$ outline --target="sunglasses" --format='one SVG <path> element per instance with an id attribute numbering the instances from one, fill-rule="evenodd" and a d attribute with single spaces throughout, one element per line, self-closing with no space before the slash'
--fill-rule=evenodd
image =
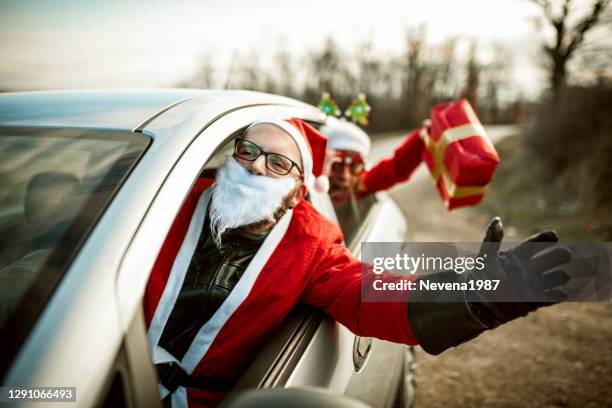
<path id="1" fill-rule="evenodd" d="M 281 154 L 266 152 L 256 144 L 245 139 L 237 138 L 235 141 L 234 156 L 245 161 L 253 162 L 258 159 L 261 155 L 264 155 L 266 168 L 277 175 L 288 175 L 295 166 L 301 176 L 303 173 L 299 165 L 289 158 Z"/>
<path id="2" fill-rule="evenodd" d="M 344 173 L 346 167 L 348 167 L 351 174 L 355 175 L 360 173 L 364 170 L 365 166 L 364 160 L 360 156 L 354 155 L 338 155 L 335 156 L 331 165 L 331 172 L 339 174 Z"/>

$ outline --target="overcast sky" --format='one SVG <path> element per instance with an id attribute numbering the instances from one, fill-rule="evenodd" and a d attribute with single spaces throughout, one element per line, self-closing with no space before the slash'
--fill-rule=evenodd
<path id="1" fill-rule="evenodd" d="M 402 52 L 405 29 L 426 22 L 429 42 L 434 44 L 450 36 L 475 39 L 489 47 L 506 47 L 512 57 L 507 62 L 513 69 L 516 85 L 525 95 L 534 95 L 541 89 L 544 77 L 538 63 L 540 40 L 532 21 L 539 11 L 526 0 L 430 0 L 394 1 L 390 0 L 348 1 L 237 0 L 113 1 L 45 0 L 41 1 L 3 0 L 0 4 L 0 89 L 27 89 L 125 87 L 167 87 L 191 77 L 204 55 L 212 55 L 219 67 L 223 67 L 231 51 L 266 50 L 289 47 L 295 55 L 319 45 L 327 35 L 332 35 L 342 46 L 349 47 L 371 35 L 378 52 Z"/>

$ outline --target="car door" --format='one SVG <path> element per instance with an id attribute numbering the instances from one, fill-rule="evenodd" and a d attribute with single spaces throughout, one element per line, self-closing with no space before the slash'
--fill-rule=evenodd
<path id="1" fill-rule="evenodd" d="M 402 389 L 406 366 L 412 367 L 412 354 L 406 346 L 377 339 L 356 337 L 354 348 L 354 359 L 355 367 L 359 367 L 351 378 L 347 386 L 346 394 L 364 401 L 376 407 L 385 407 L 394 406 L 397 398 L 402 398 Z M 354 256 L 360 257 L 361 251 L 361 242 L 400 242 L 405 240 L 407 224 L 403 215 L 393 200 L 384 192 L 379 194 L 361 199 L 357 207 L 353 204 L 354 231 L 346 231 L 352 236 L 352 240 L 348 244 Z"/>
<path id="2" fill-rule="evenodd" d="M 320 386 L 362 400 L 376 407 L 393 406 L 401 381 L 403 365 L 405 359 L 406 346 L 375 339 L 356 336 L 343 326 L 328 319 L 323 319 L 321 325 L 296 365 L 294 371 L 284 386 Z M 342 229 L 347 245 L 355 257 L 360 258 L 361 242 L 402 241 L 405 235 L 406 223 L 402 214 L 393 201 L 387 195 L 370 196 L 358 201 L 333 206 L 328 195 L 315 195 L 313 201 L 324 214 L 330 206 Z"/>

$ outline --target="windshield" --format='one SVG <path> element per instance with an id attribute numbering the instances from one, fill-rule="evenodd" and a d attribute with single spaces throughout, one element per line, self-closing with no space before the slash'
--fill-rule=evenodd
<path id="1" fill-rule="evenodd" d="M 5 344 L 7 340 L 12 340 L 13 353 L 5 349 L 3 353 L 10 358 L 35 320 L 70 264 L 80 246 L 135 163 L 146 148 L 149 138 L 138 133 L 65 129 L 0 129 L 0 336 Z"/>

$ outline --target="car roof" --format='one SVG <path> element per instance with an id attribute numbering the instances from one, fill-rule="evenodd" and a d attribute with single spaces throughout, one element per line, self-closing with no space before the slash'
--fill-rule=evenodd
<path id="1" fill-rule="evenodd" d="M 218 100 L 230 98 L 241 104 L 258 100 L 273 101 L 284 104 L 300 104 L 300 102 L 287 98 L 249 91 L 203 90 L 194 89 L 141 89 L 137 90 L 94 90 L 19 92 L 0 94 L 0 126 L 24 126 L 88 128 L 97 128 L 123 130 L 135 130 L 165 111 L 187 100 L 197 98 L 199 107 Z"/>

